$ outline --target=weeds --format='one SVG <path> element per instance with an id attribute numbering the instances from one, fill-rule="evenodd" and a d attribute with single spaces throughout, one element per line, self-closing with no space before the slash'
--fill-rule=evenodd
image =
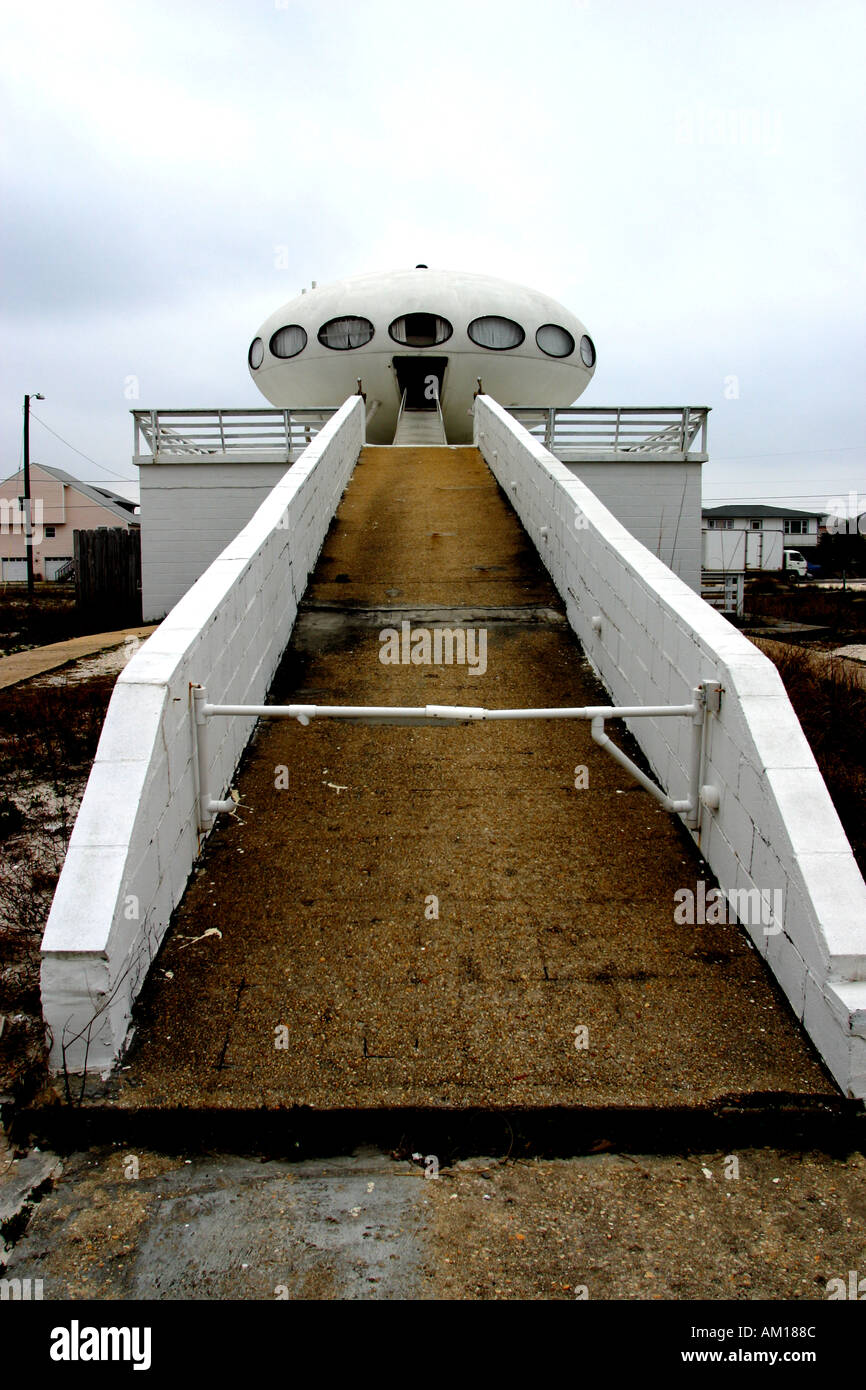
<path id="1" fill-rule="evenodd" d="M 773 644 L 771 657 L 778 669 L 790 700 L 803 728 L 862 872 L 866 875 L 866 740 L 862 734 L 866 723 L 866 685 L 860 683 L 859 672 L 846 663 L 801 647 Z"/>
<path id="2" fill-rule="evenodd" d="M 41 936 L 95 752 L 115 677 L 102 675 L 86 682 L 51 684 L 26 683 L 0 692 L 0 836 L 4 850 L 0 874 L 0 1017 L 5 1021 L 0 1036 L 0 1090 L 24 1095 L 33 1088 L 44 1064 L 44 1040 L 39 985 Z"/>
<path id="3" fill-rule="evenodd" d="M 813 588 L 808 581 L 795 586 L 757 581 L 749 586 L 745 603 L 750 617 L 770 617 L 828 627 L 832 633 L 845 633 L 855 637 L 866 634 L 866 595 L 861 591 L 836 591 Z"/>
<path id="4" fill-rule="evenodd" d="M 21 584 L 0 586 L 0 652 L 4 655 L 100 630 L 94 623 L 94 615 L 79 612 L 76 607 L 74 589 L 69 586 L 37 583 L 34 602 L 28 602 L 26 590 Z"/>

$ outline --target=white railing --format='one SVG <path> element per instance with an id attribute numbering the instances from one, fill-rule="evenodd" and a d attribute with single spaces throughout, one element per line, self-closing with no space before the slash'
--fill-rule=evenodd
<path id="1" fill-rule="evenodd" d="M 513 407 L 508 410 L 536 440 L 557 457 L 567 461 L 580 458 L 607 459 L 640 456 L 652 459 L 660 457 L 670 461 L 688 457 L 696 461 L 706 461 L 707 407 Z"/>
<path id="2" fill-rule="evenodd" d="M 699 804 L 717 806 L 717 789 L 703 783 L 706 749 L 706 714 L 719 712 L 721 689 L 717 681 L 700 682 L 692 691 L 692 702 L 678 705 L 556 707 L 512 709 L 488 709 L 483 707 L 430 705 L 414 707 L 371 706 L 269 705 L 209 704 L 205 686 L 191 683 L 192 705 L 197 743 L 197 768 L 206 770 L 197 777 L 198 827 L 201 832 L 210 830 L 215 814 L 237 810 L 237 793 L 228 798 L 214 798 L 206 776 L 209 766 L 208 721 L 216 717 L 241 717 L 261 719 L 294 719 L 306 727 L 317 717 L 353 723 L 439 726 L 487 721 L 558 720 L 582 720 L 590 722 L 592 738 L 669 812 L 682 814 L 693 828 L 700 820 Z M 658 786 L 610 739 L 603 726 L 608 719 L 632 719 L 641 717 L 654 718 L 669 717 L 690 719 L 692 727 L 688 774 L 688 796 L 677 800 Z"/>
<path id="3" fill-rule="evenodd" d="M 201 458 L 253 459 L 265 462 L 292 462 L 312 441 L 327 421 L 336 413 L 334 407 L 305 408 L 273 408 L 134 410 L 134 456 L 136 462 Z"/>
<path id="4" fill-rule="evenodd" d="M 744 610 L 744 582 L 745 576 L 742 571 L 711 571 L 703 570 L 701 578 L 701 596 L 710 605 L 724 612 L 733 612 L 742 618 Z"/>
<path id="5" fill-rule="evenodd" d="M 447 438 L 445 429 L 444 420 L 439 392 L 437 388 L 435 400 L 438 418 L 442 433 L 443 439 Z"/>

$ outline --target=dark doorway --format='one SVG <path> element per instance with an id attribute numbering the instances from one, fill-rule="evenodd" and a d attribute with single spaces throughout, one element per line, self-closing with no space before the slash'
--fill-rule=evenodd
<path id="1" fill-rule="evenodd" d="M 448 359 L 444 357 L 422 356 L 424 357 L 395 357 L 393 360 L 400 396 L 406 391 L 406 410 L 435 410 L 437 394 L 441 401 L 444 376 Z"/>

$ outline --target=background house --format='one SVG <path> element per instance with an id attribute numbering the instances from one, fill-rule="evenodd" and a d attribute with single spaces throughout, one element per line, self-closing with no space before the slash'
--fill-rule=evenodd
<path id="1" fill-rule="evenodd" d="M 743 502 L 702 508 L 702 596 L 715 607 L 741 616 L 743 612 L 745 576 L 756 571 L 782 572 L 785 549 L 801 551 L 817 546 L 823 514 L 758 503 Z"/>
<path id="2" fill-rule="evenodd" d="M 741 530 L 759 532 L 781 533 L 784 537 L 784 546 L 800 549 L 817 544 L 822 513 L 803 511 L 756 503 L 736 503 L 702 509 L 703 527 L 708 530 Z"/>
<path id="3" fill-rule="evenodd" d="M 34 548 L 34 570 L 37 578 L 51 580 L 72 560 L 74 553 L 73 531 L 115 527 L 138 530 L 139 522 L 134 501 L 108 488 L 85 483 L 62 470 L 34 462 L 30 467 Z M 6 582 L 27 582 L 23 501 L 24 487 L 23 469 L 0 483 L 0 579 Z"/>

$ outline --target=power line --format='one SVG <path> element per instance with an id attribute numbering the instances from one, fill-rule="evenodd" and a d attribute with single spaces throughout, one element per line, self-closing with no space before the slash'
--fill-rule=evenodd
<path id="1" fill-rule="evenodd" d="M 818 496 L 827 491 L 852 491 L 866 488 L 866 479 L 858 479 L 845 482 L 822 480 L 822 491 L 814 494 L 769 494 L 775 496 Z M 752 477 L 751 482 L 760 485 L 760 480 Z M 743 493 L 734 493 L 726 495 L 741 496 Z M 768 488 L 764 486 L 764 492 L 769 492 Z M 774 480 L 768 479 L 768 483 Z"/>
<path id="2" fill-rule="evenodd" d="M 127 475 L 123 475 L 116 472 L 99 463 L 73 446 L 31 411 L 31 418 L 36 420 L 50 433 L 74 452 L 96 467 L 101 469 L 110 475 L 125 481 L 135 481 Z"/>
<path id="3" fill-rule="evenodd" d="M 833 448 L 812 449 L 795 451 L 791 450 L 781 451 L 755 455 L 721 456 L 713 455 L 713 458 L 719 461 L 735 461 L 741 459 L 745 460 L 778 457 L 786 457 L 809 456 L 817 454 L 830 454 L 843 452 L 858 451 L 866 453 L 866 443 L 855 446 L 840 446 Z"/>
<path id="4" fill-rule="evenodd" d="M 762 497 L 768 497 L 772 500 L 809 500 L 826 496 L 824 493 L 808 494 L 777 494 L 766 492 L 748 495 L 736 492 L 728 494 L 707 494 L 703 500 L 733 501 L 748 500 L 758 501 Z"/>
<path id="5" fill-rule="evenodd" d="M 850 479 L 845 481 L 822 479 L 821 484 L 823 488 L 835 489 L 846 488 L 854 489 L 858 487 L 863 487 L 866 482 L 866 478 L 860 478 L 858 479 Z M 760 485 L 761 479 L 750 473 L 751 482 Z M 773 478 L 768 478 L 764 481 L 767 483 L 774 481 Z M 779 496 L 786 495 L 796 495 L 794 494 L 774 494 Z M 802 496 L 819 494 L 795 494 Z M 781 481 L 781 479 L 774 480 Z"/>
<path id="6" fill-rule="evenodd" d="M 748 495 L 740 493 L 722 494 L 709 494 L 703 497 L 703 501 L 730 501 L 735 502 L 744 501 L 759 501 L 763 498 L 768 498 L 773 501 L 810 500 L 823 498 L 825 502 L 829 501 L 826 491 L 813 494 L 775 494 L 766 491 L 758 494 Z"/>

